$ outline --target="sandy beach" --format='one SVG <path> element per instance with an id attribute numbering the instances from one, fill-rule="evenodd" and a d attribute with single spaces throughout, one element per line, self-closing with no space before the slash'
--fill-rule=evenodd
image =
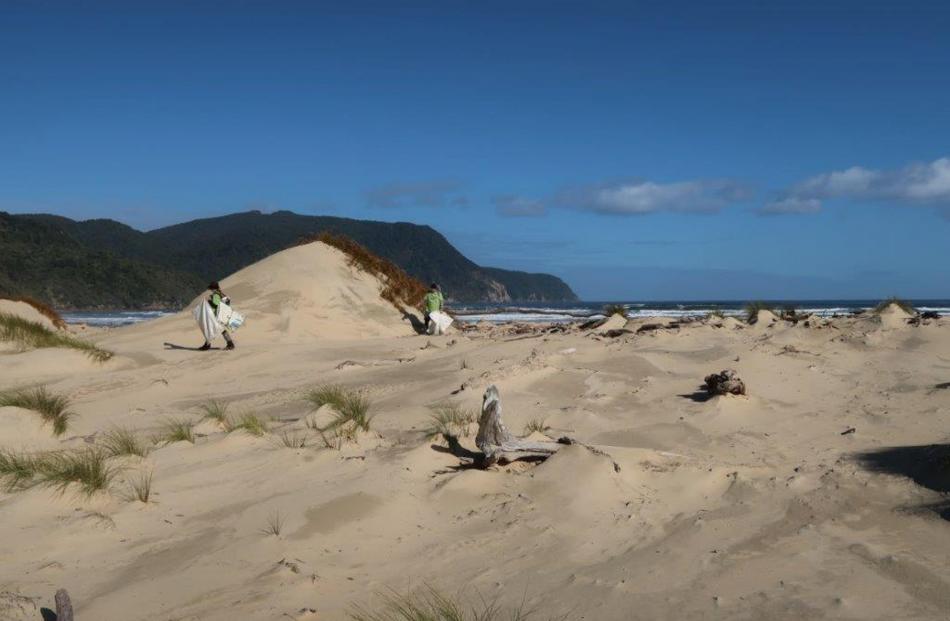
<path id="1" fill-rule="evenodd" d="M 713 317 L 689 322 L 612 319 L 604 327 L 483 325 L 441 336 L 420 336 L 394 307 L 379 297 L 380 281 L 350 266 L 339 251 L 317 243 L 281 252 L 221 281 L 248 324 L 235 334 L 237 350 L 193 351 L 202 342 L 190 310 L 140 325 L 92 332 L 91 339 L 116 355 L 102 364 L 70 349 L 4 350 L 0 356 L 0 391 L 41 385 L 70 399 L 75 417 L 60 437 L 32 410 L 0 407 L 0 448 L 17 452 L 95 448 L 110 430 L 126 427 L 151 446 L 147 455 L 110 458 L 117 472 L 107 491 L 86 496 L 72 485 L 62 493 L 44 486 L 0 491 L 0 620 L 37 620 L 58 588 L 67 588 L 81 621 L 347 619 L 357 605 L 372 609 L 382 594 L 429 585 L 455 597 L 535 610 L 536 619 L 944 619 L 950 616 L 950 540 L 945 519 L 946 453 L 927 446 L 945 442 L 950 402 L 950 319 L 911 322 L 898 307 L 855 317 L 788 322 L 763 312 L 755 324 Z M 477 413 L 490 384 L 501 393 L 504 420 L 513 434 L 553 440 L 566 436 L 595 447 L 566 446 L 546 460 L 477 468 L 463 466 L 441 437 L 427 437 L 433 405 L 451 403 Z M 371 429 L 332 446 L 307 424 L 328 420 L 327 406 L 314 411 L 306 395 L 316 387 L 339 384 L 368 397 Z M 226 404 L 230 417 L 254 413 L 268 428 L 260 437 L 201 416 L 211 400 Z M 704 376 L 733 368 L 747 385 L 747 395 L 710 397 L 702 387 Z M 159 439 L 168 420 L 193 421 L 194 442 Z M 150 502 L 129 499 L 130 483 L 152 473 Z M 475 423 L 459 441 L 475 451 Z"/>

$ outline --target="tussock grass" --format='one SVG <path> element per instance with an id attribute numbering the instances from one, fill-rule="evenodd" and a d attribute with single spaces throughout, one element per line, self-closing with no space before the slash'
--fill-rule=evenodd
<path id="1" fill-rule="evenodd" d="M 722 319 L 726 318 L 724 313 L 719 307 L 715 307 L 706 314 L 706 319 L 717 318 Z"/>
<path id="2" fill-rule="evenodd" d="M 528 421 L 524 428 L 525 435 L 535 432 L 543 433 L 551 428 L 546 423 L 545 419 L 539 418 L 535 418 Z"/>
<path id="3" fill-rule="evenodd" d="M 228 431 L 242 430 L 251 435 L 257 437 L 261 437 L 268 432 L 267 423 L 254 413 L 244 413 L 235 421 L 229 421 L 227 425 Z"/>
<path id="4" fill-rule="evenodd" d="M 319 241 L 338 249 L 348 256 L 349 264 L 378 278 L 384 284 L 380 296 L 388 301 L 402 312 L 404 304 L 415 308 L 421 303 L 428 290 L 422 282 L 412 277 L 393 262 L 376 255 L 360 244 L 348 237 L 330 232 L 326 232 L 301 238 L 296 245 L 302 245 Z"/>
<path id="5" fill-rule="evenodd" d="M 32 455 L 0 448 L 0 481 L 7 492 L 28 487 L 38 471 L 38 464 L 36 458 Z"/>
<path id="6" fill-rule="evenodd" d="M 100 348 L 93 344 L 75 337 L 67 333 L 54 331 L 39 323 L 26 320 L 13 314 L 0 313 L 0 341 L 12 342 L 22 350 L 42 348 L 68 348 L 80 350 L 93 360 L 97 362 L 105 362 L 113 356 L 112 352 Z"/>
<path id="7" fill-rule="evenodd" d="M 745 317 L 747 323 L 752 324 L 756 322 L 759 311 L 766 310 L 772 312 L 773 308 L 771 305 L 763 301 L 751 301 L 746 304 L 744 308 Z"/>
<path id="8" fill-rule="evenodd" d="M 452 437 L 467 436 L 470 432 L 471 426 L 476 422 L 477 416 L 475 411 L 462 408 L 458 403 L 445 402 L 429 406 L 432 412 L 430 416 L 431 426 L 424 430 L 427 439 L 435 439 L 441 437 Z"/>
<path id="9" fill-rule="evenodd" d="M 355 606 L 348 615 L 354 621 L 526 621 L 532 617 L 532 611 L 526 610 L 524 604 L 514 609 L 504 609 L 495 602 L 479 598 L 475 604 L 462 603 L 461 597 L 452 598 L 431 587 L 427 587 L 404 595 L 395 592 L 381 595 L 382 602 L 378 609 L 370 611 L 361 606 Z"/>
<path id="10" fill-rule="evenodd" d="M 202 413 L 202 420 L 214 420 L 226 426 L 228 422 L 227 412 L 228 408 L 228 404 L 215 400 L 211 400 L 198 407 Z"/>
<path id="11" fill-rule="evenodd" d="M 127 496 L 129 500 L 136 500 L 145 504 L 149 502 L 151 497 L 153 474 L 151 471 L 144 471 L 139 474 L 138 478 L 133 479 L 127 482 L 129 488 Z"/>
<path id="12" fill-rule="evenodd" d="M 885 311 L 889 306 L 894 305 L 898 306 L 902 310 L 907 313 L 913 315 L 917 313 L 917 310 L 907 301 L 897 297 L 893 296 L 881 301 L 873 310 L 874 313 L 879 314 Z"/>
<path id="13" fill-rule="evenodd" d="M 0 407 L 17 407 L 34 411 L 40 415 L 45 423 L 51 423 L 55 436 L 61 436 L 67 431 L 70 421 L 76 415 L 69 410 L 70 402 L 68 397 L 51 392 L 44 386 L 39 388 L 14 390 L 0 393 Z"/>
<path id="14" fill-rule="evenodd" d="M 301 449 L 306 447 L 309 441 L 309 436 L 305 433 L 284 430 L 277 437 L 279 444 L 286 448 L 295 449 Z"/>
<path id="15" fill-rule="evenodd" d="M 603 306 L 603 314 L 608 318 L 616 314 L 626 317 L 627 316 L 628 308 L 626 305 L 617 303 L 613 303 Z"/>
<path id="16" fill-rule="evenodd" d="M 167 419 L 162 424 L 159 440 L 169 443 L 181 441 L 186 441 L 194 444 L 195 438 L 193 430 L 194 422 L 182 419 Z"/>
<path id="17" fill-rule="evenodd" d="M 78 450 L 45 452 L 30 454 L 0 451 L 0 479 L 3 479 L 8 490 L 25 489 L 38 485 L 55 488 L 62 494 L 73 484 L 77 484 L 85 495 L 90 496 L 99 491 L 106 490 L 120 470 L 109 464 L 107 455 L 97 447 Z"/>
<path id="18" fill-rule="evenodd" d="M 48 305 L 34 298 L 27 296 L 16 296 L 14 297 L 0 297 L 0 300 L 8 300 L 14 302 L 22 302 L 32 307 L 52 322 L 54 326 L 60 329 L 64 329 L 68 326 L 65 321 L 58 312 Z"/>
<path id="19" fill-rule="evenodd" d="M 278 509 L 268 517 L 266 525 L 261 531 L 264 534 L 279 537 L 282 531 L 284 523 L 284 518 Z"/>
<path id="20" fill-rule="evenodd" d="M 367 396 L 361 391 L 346 388 L 340 385 L 324 385 L 309 392 L 306 398 L 310 403 L 314 410 L 326 405 L 331 408 L 334 418 L 330 423 L 317 429 L 320 433 L 333 432 L 338 436 L 350 440 L 354 440 L 360 431 L 369 431 L 371 417 L 369 413 L 371 403 Z"/>
<path id="21" fill-rule="evenodd" d="M 99 443 L 108 456 L 112 457 L 127 456 L 131 456 L 146 457 L 149 451 L 149 447 L 134 431 L 127 428 L 119 427 L 115 427 L 105 433 Z"/>

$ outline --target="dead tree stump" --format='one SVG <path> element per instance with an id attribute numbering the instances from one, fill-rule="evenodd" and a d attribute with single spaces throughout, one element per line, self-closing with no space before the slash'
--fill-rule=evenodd
<path id="1" fill-rule="evenodd" d="M 484 394 L 482 408 L 476 440 L 476 444 L 484 455 L 482 466 L 486 467 L 501 461 L 512 461 L 519 458 L 530 457 L 547 457 L 556 452 L 565 445 L 557 442 L 532 442 L 516 438 L 512 435 L 504 424 L 501 417 L 502 412 L 499 393 L 495 385 L 490 385 Z"/>
<path id="2" fill-rule="evenodd" d="M 58 621 L 74 621 L 73 610 L 69 595 L 65 589 L 59 589 L 55 594 L 56 617 Z"/>
<path id="3" fill-rule="evenodd" d="M 738 376 L 737 372 L 733 370 L 725 370 L 717 374 L 708 375 L 705 379 L 705 388 L 712 396 L 729 394 L 742 395 L 746 395 L 746 388 L 744 383 Z"/>

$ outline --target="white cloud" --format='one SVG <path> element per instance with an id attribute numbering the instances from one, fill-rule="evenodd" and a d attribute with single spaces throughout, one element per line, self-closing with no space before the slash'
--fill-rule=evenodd
<path id="1" fill-rule="evenodd" d="M 503 216 L 510 217 L 540 217 L 546 215 L 547 210 L 544 204 L 540 201 L 518 196 L 510 195 L 501 195 L 492 199 L 498 213 Z"/>
<path id="2" fill-rule="evenodd" d="M 888 170 L 874 170 L 856 167 L 815 176 L 794 186 L 788 195 L 805 198 L 839 198 L 885 200 L 908 203 L 950 204 L 950 158 L 941 158 L 929 163 L 915 163 L 901 168 Z"/>
<path id="3" fill-rule="evenodd" d="M 761 215 L 807 214 L 820 212 L 822 206 L 821 201 L 815 198 L 802 198 L 793 196 L 771 201 L 756 211 Z"/>
<path id="4" fill-rule="evenodd" d="M 663 184 L 651 181 L 640 180 L 577 188 L 562 192 L 554 199 L 557 204 L 605 215 L 640 215 L 658 212 L 717 212 L 731 204 L 749 197 L 749 190 L 743 185 L 731 180 L 696 180 Z"/>
<path id="5" fill-rule="evenodd" d="M 434 180 L 408 183 L 399 182 L 375 187 L 366 192 L 366 200 L 370 206 L 380 208 L 429 207 L 445 207 L 449 206 L 464 207 L 468 205 L 468 199 L 461 194 L 462 184 L 456 181 L 448 180 Z"/>

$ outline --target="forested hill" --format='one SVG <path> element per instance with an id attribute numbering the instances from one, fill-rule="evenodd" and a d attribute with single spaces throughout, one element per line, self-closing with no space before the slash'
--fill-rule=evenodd
<path id="1" fill-rule="evenodd" d="M 222 278 L 277 251 L 283 250 L 304 236 L 330 231 L 351 237 L 375 253 L 389 259 L 425 282 L 439 282 L 450 298 L 459 301 L 569 301 L 578 299 L 568 285 L 554 276 L 480 267 L 463 255 L 432 227 L 403 223 L 388 223 L 323 216 L 304 216 L 285 211 L 267 214 L 255 211 L 187 222 L 143 233 L 113 220 L 76 221 L 53 215 L 13 215 L 0 211 L 0 295 L 31 295 L 61 308 L 141 308 L 180 307 L 198 294 L 208 281 Z"/>

